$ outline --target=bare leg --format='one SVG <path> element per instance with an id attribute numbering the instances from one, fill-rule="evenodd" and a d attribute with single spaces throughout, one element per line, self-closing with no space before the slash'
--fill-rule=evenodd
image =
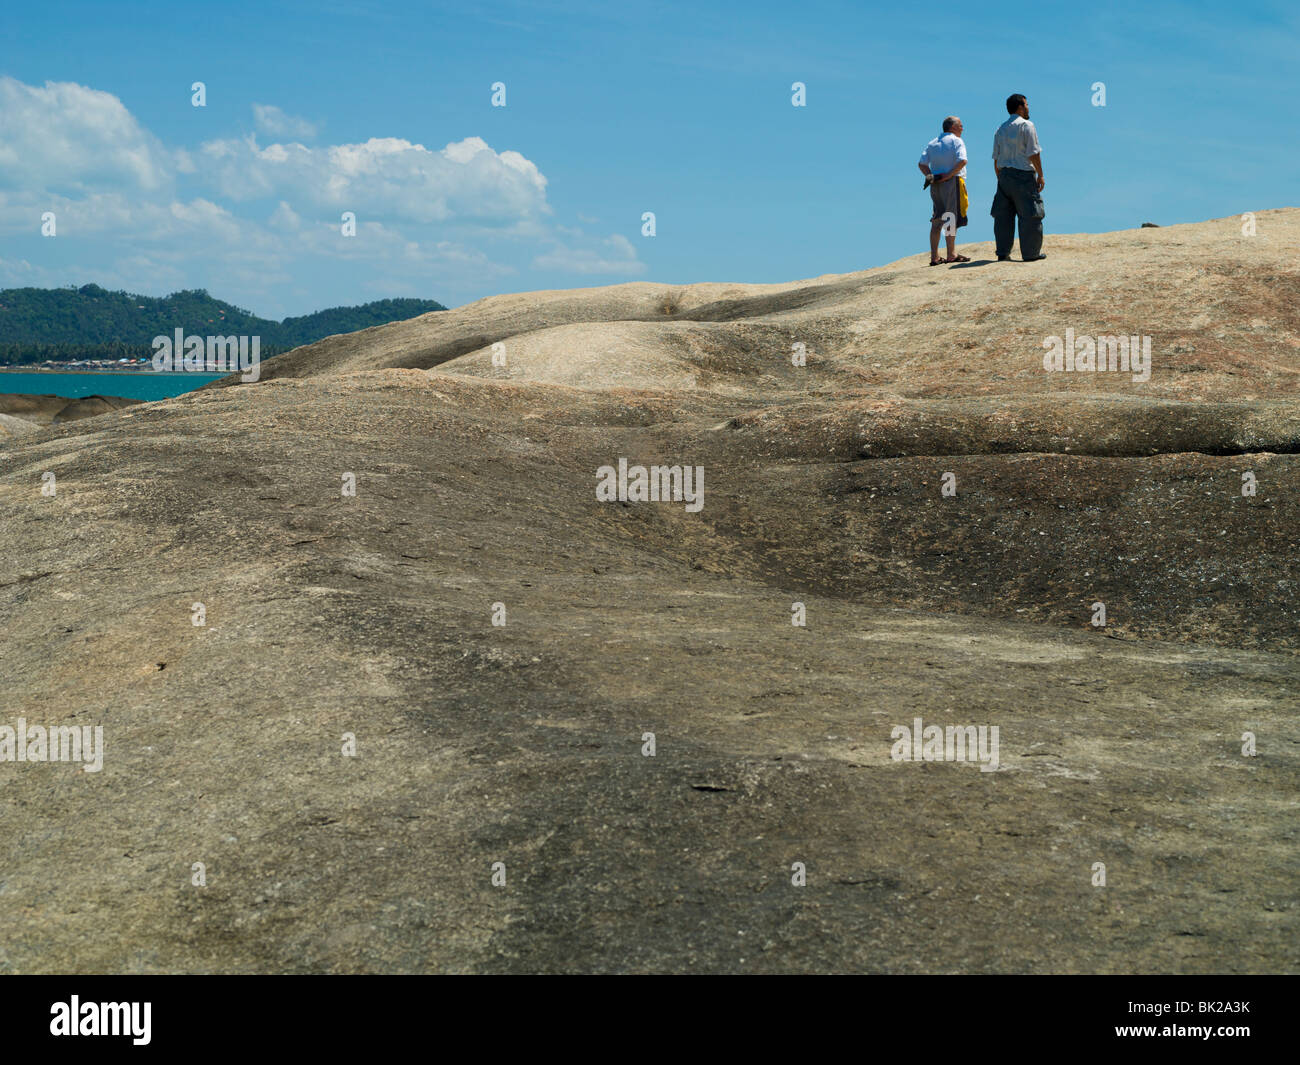
<path id="1" fill-rule="evenodd" d="M 942 221 L 932 223 L 930 234 L 930 259 L 932 263 L 938 260 L 938 256 L 939 238 L 942 227 Z"/>

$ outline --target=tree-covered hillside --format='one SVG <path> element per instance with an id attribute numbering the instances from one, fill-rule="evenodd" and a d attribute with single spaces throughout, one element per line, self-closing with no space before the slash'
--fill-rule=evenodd
<path id="1" fill-rule="evenodd" d="M 92 284 L 78 288 L 49 289 L 27 288 L 0 290 L 0 364 L 150 356 L 155 335 L 173 335 L 178 327 L 188 335 L 259 335 L 262 358 L 338 333 L 350 332 L 447 308 L 431 300 L 387 299 L 353 307 L 332 308 L 278 322 L 257 317 L 250 312 L 213 298 L 203 289 L 179 291 L 161 299 L 109 291 Z"/>

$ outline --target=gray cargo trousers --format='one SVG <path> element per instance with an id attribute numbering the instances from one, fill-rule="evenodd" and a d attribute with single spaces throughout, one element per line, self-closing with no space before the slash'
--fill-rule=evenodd
<path id="1" fill-rule="evenodd" d="M 1045 207 L 1037 186 L 1036 174 L 1032 171 L 1003 167 L 998 174 L 997 188 L 990 213 L 993 217 L 996 252 L 998 256 L 1009 256 L 1015 236 L 1016 218 L 1020 219 L 1020 248 L 1023 260 L 1034 260 L 1041 252 Z"/>

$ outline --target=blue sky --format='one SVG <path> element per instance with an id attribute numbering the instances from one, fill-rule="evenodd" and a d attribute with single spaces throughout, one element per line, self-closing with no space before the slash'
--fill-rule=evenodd
<path id="1" fill-rule="evenodd" d="M 929 210 L 915 160 L 948 112 L 963 117 L 970 156 L 971 221 L 961 240 L 991 240 L 991 140 L 1010 92 L 1026 93 L 1043 147 L 1049 234 L 1179 223 L 1295 204 L 1297 7 L 1281 3 L 1075 3 L 1063 5 L 840 3 L 588 3 L 244 2 L 48 2 L 8 12 L 0 57 L 0 286 L 96 284 L 154 295 L 196 287 L 271 318 L 392 296 L 418 296 L 456 305 L 499 292 L 598 285 L 630 280 L 775 282 L 866 268 L 926 250 Z M 807 107 L 791 106 L 792 82 L 807 84 Z M 41 214 L 54 211 L 58 235 L 41 237 Z M 357 236 L 340 233 L 343 210 L 357 215 Z M 206 107 L 191 106 L 192 82 L 205 82 Z M 492 83 L 506 84 L 506 107 L 491 107 Z M 656 213 L 656 236 L 641 235 L 642 212 Z M 1093 82 L 1106 83 L 1106 107 L 1092 106 Z"/>

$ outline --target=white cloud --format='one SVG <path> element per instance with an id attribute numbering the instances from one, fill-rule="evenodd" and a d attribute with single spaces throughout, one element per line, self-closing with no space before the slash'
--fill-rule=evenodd
<path id="1" fill-rule="evenodd" d="M 258 130 L 270 136 L 303 139 L 312 139 L 318 130 L 316 125 L 302 118 L 288 114 L 277 106 L 254 103 L 252 106 L 255 124 Z"/>
<path id="2" fill-rule="evenodd" d="M 534 268 L 584 274 L 636 275 L 645 272 L 646 265 L 638 260 L 635 246 L 622 234 L 613 234 L 594 247 L 571 247 L 557 244 L 550 252 L 537 256 L 533 261 Z"/>
<path id="3" fill-rule="evenodd" d="M 496 152 L 477 136 L 454 142 L 437 152 L 399 138 L 373 138 L 363 143 L 313 148 L 296 143 L 259 146 L 254 135 L 247 138 L 211 141 L 202 145 L 200 171 L 226 196 L 238 200 L 275 196 L 295 205 L 335 211 L 352 210 L 360 217 L 395 219 L 426 223 L 456 220 L 501 226 L 529 222 L 551 212 L 546 200 L 546 179 L 532 162 L 514 151 Z"/>
<path id="4" fill-rule="evenodd" d="M 179 160 L 139 124 L 116 96 L 69 82 L 46 82 L 43 87 L 30 86 L 4 75 L 0 79 L 0 184 L 13 188 L 83 191 L 111 186 L 146 192 L 162 191 L 170 184 Z"/>
<path id="5" fill-rule="evenodd" d="M 0 233 L 7 236 L 30 235 L 39 231 L 43 214 L 47 211 L 54 213 L 58 239 L 108 237 L 124 244 L 187 242 L 190 251 L 206 252 L 221 246 L 255 246 L 264 241 L 255 222 L 238 217 L 222 206 L 202 197 L 186 201 L 167 198 L 146 199 L 111 190 L 78 196 L 43 195 L 27 192 L 7 196 L 0 192 Z"/>
<path id="6" fill-rule="evenodd" d="M 302 219 L 287 202 L 281 201 L 270 216 L 269 223 L 273 228 L 281 230 L 294 231 L 301 229 L 302 225 Z"/>
<path id="7" fill-rule="evenodd" d="M 618 234 L 599 240 L 575 228 L 555 226 L 547 199 L 548 180 L 534 163 L 516 151 L 496 150 L 476 136 L 434 150 L 400 138 L 376 138 L 354 144 L 306 145 L 292 138 L 312 134 L 311 125 L 270 105 L 252 105 L 260 135 L 212 140 L 190 151 L 163 145 L 114 95 L 69 82 L 31 86 L 0 76 L 0 231 L 10 258 L 0 259 L 0 285 L 96 284 L 152 294 L 197 286 L 263 314 L 305 313 L 304 291 L 317 293 L 316 306 L 343 303 L 356 294 L 429 293 L 447 303 L 483 293 L 526 266 L 577 274 L 635 275 L 644 271 L 632 242 Z M 339 231 L 342 211 L 357 213 L 356 236 L 346 237 Z M 56 214 L 58 237 L 40 237 L 42 213 Z"/>

